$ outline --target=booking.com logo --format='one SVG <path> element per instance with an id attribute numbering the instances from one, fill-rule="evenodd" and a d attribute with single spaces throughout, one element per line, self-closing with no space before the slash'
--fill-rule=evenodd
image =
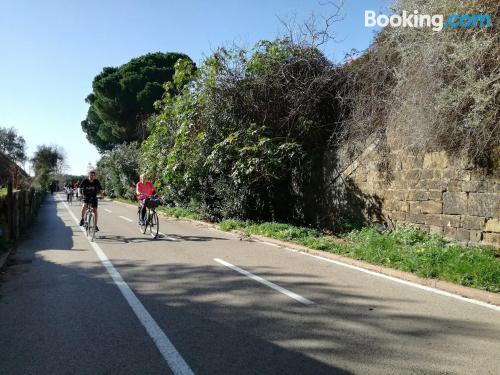
<path id="1" fill-rule="evenodd" d="M 445 19 L 444 15 L 437 15 L 419 14 L 418 9 L 411 12 L 403 11 L 402 14 L 394 14 L 390 16 L 383 14 L 377 15 L 375 11 L 371 10 L 365 10 L 365 27 L 371 27 L 378 26 L 383 28 L 387 26 L 396 27 L 408 27 L 419 28 L 430 27 L 434 31 L 440 31 L 444 28 L 456 28 L 491 27 L 492 23 L 490 14 L 451 14 Z"/>

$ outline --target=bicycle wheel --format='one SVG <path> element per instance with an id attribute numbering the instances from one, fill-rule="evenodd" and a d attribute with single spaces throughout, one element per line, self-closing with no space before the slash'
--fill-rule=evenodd
<path id="1" fill-rule="evenodd" d="M 142 225 L 141 222 L 141 207 L 139 207 L 138 210 L 138 219 L 139 229 L 142 234 L 144 234 L 146 233 L 147 225 L 147 221 L 145 220 Z M 146 214 L 146 219 L 147 217 L 147 212 Z"/>
<path id="2" fill-rule="evenodd" d="M 159 219 L 157 214 L 154 210 L 150 215 L 148 225 L 149 223 L 149 231 L 150 235 L 154 238 L 157 238 L 159 231 Z"/>
<path id="3" fill-rule="evenodd" d="M 94 241 L 95 237 L 95 217 L 93 213 L 89 213 L 88 219 L 88 223 L 87 230 L 88 234 L 87 234 L 90 241 Z"/>
<path id="4" fill-rule="evenodd" d="M 88 210 L 85 214 L 84 219 L 84 223 L 85 233 L 88 238 L 89 234 L 89 215 Z"/>

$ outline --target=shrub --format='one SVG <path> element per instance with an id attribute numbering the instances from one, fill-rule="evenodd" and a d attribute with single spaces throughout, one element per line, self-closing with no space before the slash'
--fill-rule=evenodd
<path id="1" fill-rule="evenodd" d="M 105 153 L 101 158 L 97 164 L 96 172 L 103 188 L 110 197 L 122 197 L 131 200 L 135 200 L 135 184 L 138 180 L 139 172 L 138 151 L 138 147 L 136 143 L 125 144 L 125 143 L 116 147 L 111 151 Z"/>
<path id="2" fill-rule="evenodd" d="M 407 28 L 387 28 L 376 37 L 375 41 L 365 54 L 343 68 L 347 79 L 343 96 L 345 107 L 345 133 L 350 142 L 364 148 L 366 140 L 388 143 L 391 149 L 404 149 L 415 152 L 445 150 L 460 157 L 464 157 L 479 166 L 491 167 L 496 148 L 500 146 L 500 109 L 498 102 L 500 91 L 500 34 L 492 27 L 488 29 L 445 29 L 440 32 L 434 32 L 429 29 Z M 500 14 L 498 3 L 492 0 L 471 0 L 460 2 L 450 0 L 440 1 L 402 0 L 395 3 L 395 11 L 414 10 L 427 14 L 468 13 L 471 8 L 477 12 L 490 13 L 494 21 Z"/>

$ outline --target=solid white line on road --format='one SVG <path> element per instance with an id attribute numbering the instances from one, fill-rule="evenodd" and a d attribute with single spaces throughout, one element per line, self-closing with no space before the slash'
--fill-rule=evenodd
<path id="1" fill-rule="evenodd" d="M 296 300 L 306 305 L 314 304 L 314 302 L 297 294 L 279 286 L 279 285 L 275 284 L 249 272 L 234 265 L 218 258 L 214 258 L 215 261 L 240 273 L 246 276 L 275 290 L 286 295 L 291 298 Z"/>
<path id="2" fill-rule="evenodd" d="M 378 277 L 386 279 L 409 286 L 428 291 L 437 294 L 449 297 L 469 303 L 488 308 L 496 311 L 500 311 L 500 306 L 498 306 L 481 301 L 461 296 L 460 295 L 448 292 L 435 288 L 426 286 L 401 279 L 397 278 L 373 271 L 341 262 L 304 252 L 300 250 L 278 246 L 282 249 L 308 256 L 327 262 L 352 269 Z M 259 242 L 269 245 L 271 243 L 264 241 Z"/>
<path id="3" fill-rule="evenodd" d="M 112 213 L 112 211 L 108 209 L 104 208 L 105 211 L 109 213 Z"/>
<path id="4" fill-rule="evenodd" d="M 120 218 L 129 222 L 133 222 L 134 221 L 128 218 L 123 216 L 119 216 Z"/>
<path id="5" fill-rule="evenodd" d="M 194 375 L 194 373 L 176 349 L 172 343 L 127 284 L 100 247 L 94 242 L 88 240 L 93 249 L 113 280 L 141 323 L 144 327 L 172 371 L 176 375 Z M 65 202 L 63 202 L 70 215 L 77 224 L 78 220 Z M 85 229 L 81 228 L 82 232 Z"/>

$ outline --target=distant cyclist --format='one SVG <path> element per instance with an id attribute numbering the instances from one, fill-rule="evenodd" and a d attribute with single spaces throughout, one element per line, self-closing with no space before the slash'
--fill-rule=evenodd
<path id="1" fill-rule="evenodd" d="M 140 180 L 136 184 L 136 199 L 140 202 L 141 206 L 141 218 L 139 224 L 143 225 L 146 212 L 146 203 L 149 198 L 153 195 L 154 190 L 152 182 L 147 180 L 146 176 L 144 174 L 140 174 Z"/>
<path id="2" fill-rule="evenodd" d="M 88 173 L 88 178 L 80 182 L 79 186 L 82 197 L 84 202 L 82 206 L 80 226 L 84 226 L 84 216 L 87 206 L 89 205 L 93 208 L 95 217 L 95 230 L 99 231 L 97 224 L 98 220 L 98 202 L 97 195 L 102 189 L 100 182 L 96 178 L 96 173 L 93 169 Z"/>

